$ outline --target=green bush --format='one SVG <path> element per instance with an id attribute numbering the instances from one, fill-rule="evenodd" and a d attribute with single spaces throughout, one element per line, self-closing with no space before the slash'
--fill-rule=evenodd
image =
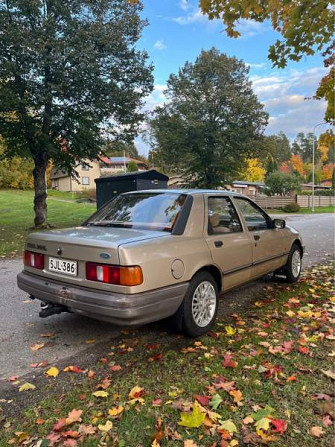
<path id="1" fill-rule="evenodd" d="M 78 195 L 77 203 L 78 202 L 95 202 L 96 200 L 96 189 L 88 189 L 81 191 Z"/>
<path id="2" fill-rule="evenodd" d="M 334 194 L 334 190 L 315 190 L 315 195 L 320 196 L 333 196 Z"/>
<path id="3" fill-rule="evenodd" d="M 0 189 L 17 189 L 24 190 L 33 189 L 33 185 L 34 186 L 32 173 L 33 169 L 33 164 L 32 160 L 28 160 L 17 157 L 12 157 L 14 158 L 10 160 L 6 159 L 1 160 L 0 165 Z"/>
<path id="4" fill-rule="evenodd" d="M 315 189 L 314 193 L 316 197 L 317 196 L 333 196 L 334 194 L 334 190 L 330 189 L 331 190 L 321 190 Z M 303 195 L 310 196 L 312 195 L 312 191 L 308 190 L 305 190 L 298 194 Z"/>
<path id="5" fill-rule="evenodd" d="M 138 167 L 135 161 L 131 160 L 128 165 L 127 168 L 127 172 L 134 172 L 138 171 Z"/>
<path id="6" fill-rule="evenodd" d="M 284 212 L 291 213 L 299 212 L 300 208 L 299 204 L 295 203 L 289 203 L 282 208 Z"/>

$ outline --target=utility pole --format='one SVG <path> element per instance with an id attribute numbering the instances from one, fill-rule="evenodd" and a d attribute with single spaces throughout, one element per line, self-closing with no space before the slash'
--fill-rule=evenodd
<path id="1" fill-rule="evenodd" d="M 316 140 L 315 133 L 316 128 L 321 125 L 328 124 L 327 122 L 323 122 L 316 124 L 313 128 L 313 142 L 312 161 L 312 212 L 316 211 L 315 210 L 314 201 L 315 179 L 315 144 Z"/>

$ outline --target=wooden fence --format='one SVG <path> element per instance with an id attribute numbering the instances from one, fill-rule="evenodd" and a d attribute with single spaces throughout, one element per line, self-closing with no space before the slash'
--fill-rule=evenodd
<path id="1" fill-rule="evenodd" d="M 265 209 L 279 209 L 290 203 L 298 203 L 301 208 L 312 208 L 312 196 L 302 195 L 297 195 L 292 197 L 270 196 L 248 196 L 261 207 Z M 314 207 L 321 207 L 335 205 L 335 196 L 322 196 L 314 195 Z"/>
<path id="2" fill-rule="evenodd" d="M 296 203 L 296 199 L 293 195 L 293 197 L 270 196 L 258 196 L 254 197 L 250 196 L 251 199 L 257 204 L 261 207 L 265 209 L 270 208 L 274 208 L 276 209 L 281 208 L 290 203 Z"/>
<path id="3" fill-rule="evenodd" d="M 319 196 L 315 195 L 314 198 L 314 206 L 317 207 L 322 207 L 326 206 L 335 205 L 335 197 L 333 196 Z M 312 207 L 312 196 L 302 195 L 297 195 L 297 203 L 303 208 L 308 208 Z"/>

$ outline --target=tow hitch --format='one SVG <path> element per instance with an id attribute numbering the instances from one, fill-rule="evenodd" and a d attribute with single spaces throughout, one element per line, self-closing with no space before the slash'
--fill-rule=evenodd
<path id="1" fill-rule="evenodd" d="M 55 314 L 59 314 L 63 312 L 69 312 L 68 308 L 64 306 L 58 304 L 48 303 L 41 303 L 41 312 L 40 310 L 39 315 L 41 318 L 45 318 Z"/>

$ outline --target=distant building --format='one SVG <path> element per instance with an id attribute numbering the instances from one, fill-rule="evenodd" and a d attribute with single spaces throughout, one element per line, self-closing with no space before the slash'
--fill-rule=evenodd
<path id="1" fill-rule="evenodd" d="M 75 169 L 79 175 L 76 179 L 68 175 L 68 173 L 61 171 L 56 168 L 52 168 L 51 173 L 51 187 L 56 190 L 68 192 L 77 192 L 82 191 L 87 189 L 91 189 L 95 188 L 94 178 L 100 178 L 100 166 L 98 160 L 91 161 L 87 160 L 80 163 L 82 164 L 77 165 Z"/>
<path id="2" fill-rule="evenodd" d="M 115 196 L 121 193 L 132 191 L 158 189 L 163 189 L 167 188 L 167 182 L 169 177 L 153 169 L 151 170 L 141 171 L 118 174 L 118 175 L 105 176 L 95 180 L 96 186 L 97 207 L 100 208 L 108 201 Z"/>
<path id="3" fill-rule="evenodd" d="M 169 189 L 173 189 L 188 188 L 187 183 L 183 177 L 179 175 L 174 175 L 170 177 L 167 183 Z"/>
<path id="4" fill-rule="evenodd" d="M 321 181 L 321 185 L 324 186 L 331 188 L 332 186 L 332 179 L 330 178 L 328 179 L 326 179 Z"/>
<path id="5" fill-rule="evenodd" d="M 265 185 L 263 182 L 255 182 L 241 181 L 237 180 L 232 182 L 223 188 L 218 188 L 218 189 L 234 191 L 235 192 L 254 197 L 265 194 L 263 192 Z M 172 189 L 187 188 L 187 183 L 184 178 L 180 175 L 174 175 L 169 178 L 168 183 L 168 188 Z"/>
<path id="6" fill-rule="evenodd" d="M 135 162 L 139 171 L 144 171 L 148 170 L 148 165 L 142 161 L 128 157 L 100 157 L 101 176 L 110 175 L 117 173 L 121 173 L 126 171 L 130 162 Z"/>
<path id="7" fill-rule="evenodd" d="M 112 175 L 124 172 L 131 161 L 135 162 L 139 171 L 144 171 L 148 169 L 148 167 L 143 161 L 134 159 L 127 157 L 106 157 L 100 156 L 99 159 L 91 161 L 89 160 L 84 160 L 74 168 L 78 174 L 78 178 L 73 178 L 65 172 L 61 171 L 56 168 L 52 168 L 51 177 L 52 189 L 69 192 L 78 192 L 89 189 L 95 189 L 95 185 L 94 180 L 101 177 Z"/>
<path id="8" fill-rule="evenodd" d="M 259 195 L 263 195 L 263 191 L 265 186 L 264 182 L 255 182 L 241 181 L 235 180 L 229 185 L 227 185 L 227 189 L 235 192 L 250 196 L 254 196 L 255 197 Z"/>
<path id="9" fill-rule="evenodd" d="M 327 190 L 331 189 L 331 180 L 325 180 L 320 183 L 322 184 L 316 184 L 314 185 L 314 189 L 323 190 Z M 311 181 L 310 183 L 306 183 L 302 184 L 301 189 L 304 191 L 311 191 L 313 188 L 313 184 Z"/>

